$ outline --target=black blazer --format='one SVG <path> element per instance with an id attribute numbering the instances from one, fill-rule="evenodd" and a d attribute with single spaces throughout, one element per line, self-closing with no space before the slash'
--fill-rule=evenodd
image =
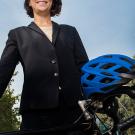
<path id="1" fill-rule="evenodd" d="M 20 113 L 30 110 L 37 109 L 44 109 L 55 108 L 59 106 L 59 96 L 61 92 L 64 104 L 70 107 L 76 106 L 77 102 L 82 96 L 80 84 L 80 69 L 82 65 L 88 61 L 88 58 L 80 38 L 78 32 L 74 27 L 66 25 L 59 25 L 53 21 L 53 39 L 52 44 L 50 41 L 39 27 L 33 22 L 27 26 L 23 26 L 10 30 L 8 35 L 8 39 L 5 47 L 1 56 L 0 65 L 0 97 L 1 97 L 9 82 L 12 76 L 16 66 L 20 61 L 23 68 L 24 76 L 24 81 L 21 99 L 20 109 Z"/>

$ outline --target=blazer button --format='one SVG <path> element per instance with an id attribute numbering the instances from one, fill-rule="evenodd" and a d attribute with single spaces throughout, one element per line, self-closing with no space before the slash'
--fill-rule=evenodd
<path id="1" fill-rule="evenodd" d="M 59 74 L 58 73 L 54 73 L 54 75 L 56 78 Z"/>
<path id="2" fill-rule="evenodd" d="M 61 87 L 61 86 L 59 86 L 59 90 L 63 89 Z"/>
<path id="3" fill-rule="evenodd" d="M 50 62 L 53 64 L 57 63 L 56 62 L 56 60 L 54 59 Z"/>

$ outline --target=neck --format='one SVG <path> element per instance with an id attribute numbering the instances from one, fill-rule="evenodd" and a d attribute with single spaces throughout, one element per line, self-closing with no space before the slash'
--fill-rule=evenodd
<path id="1" fill-rule="evenodd" d="M 40 15 L 36 15 L 35 13 L 34 18 L 34 22 L 39 26 L 43 27 L 47 27 L 52 26 L 52 23 L 50 15 L 44 16 Z"/>

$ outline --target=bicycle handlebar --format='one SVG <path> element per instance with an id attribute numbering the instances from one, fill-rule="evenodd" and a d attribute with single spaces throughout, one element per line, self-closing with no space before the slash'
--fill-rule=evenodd
<path id="1" fill-rule="evenodd" d="M 119 124 L 118 123 L 118 128 L 122 131 L 124 131 L 128 129 L 134 125 L 135 125 L 135 115 L 125 120 Z"/>

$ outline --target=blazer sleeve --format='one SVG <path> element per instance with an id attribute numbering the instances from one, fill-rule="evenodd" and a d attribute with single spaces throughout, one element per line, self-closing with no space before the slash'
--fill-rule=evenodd
<path id="1" fill-rule="evenodd" d="M 16 66 L 19 61 L 19 55 L 18 50 L 16 44 L 15 37 L 13 33 L 13 30 L 10 30 L 8 34 L 8 38 L 6 42 L 6 45 L 2 53 L 0 61 L 0 99 L 3 94 L 12 76 Z"/>
<path id="2" fill-rule="evenodd" d="M 81 71 L 81 67 L 87 62 L 89 61 L 87 60 L 89 60 L 85 49 L 82 42 L 78 32 L 77 31 L 75 27 L 74 30 L 74 54 L 76 65 L 78 66 L 79 70 L 80 71 Z"/>

